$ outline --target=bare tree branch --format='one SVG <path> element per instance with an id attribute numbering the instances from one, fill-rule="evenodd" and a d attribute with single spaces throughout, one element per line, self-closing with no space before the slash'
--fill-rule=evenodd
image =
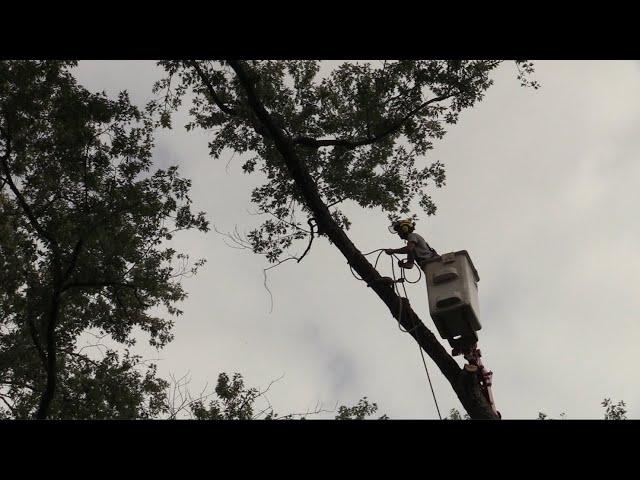
<path id="1" fill-rule="evenodd" d="M 237 224 L 234 228 L 234 233 L 232 234 L 223 232 L 217 229 L 216 225 L 214 223 L 213 227 L 215 232 L 227 238 L 238 246 L 229 245 L 225 241 L 225 244 L 231 248 L 240 249 L 245 249 L 254 250 L 251 244 L 241 236 L 237 229 Z"/>
<path id="2" fill-rule="evenodd" d="M 246 209 L 249 214 L 254 216 L 261 215 L 270 215 L 272 216 L 279 221 L 283 223 L 306 233 L 310 233 L 310 231 L 303 228 L 296 224 L 289 221 L 283 219 L 279 217 L 273 213 L 269 211 L 263 211 L 251 212 L 247 209 Z"/>
<path id="3" fill-rule="evenodd" d="M 314 239 L 314 228 L 313 219 L 309 217 L 308 222 L 310 229 L 310 236 L 309 243 L 306 249 L 301 256 L 297 259 L 297 263 L 300 263 L 310 250 L 311 247 Z"/>

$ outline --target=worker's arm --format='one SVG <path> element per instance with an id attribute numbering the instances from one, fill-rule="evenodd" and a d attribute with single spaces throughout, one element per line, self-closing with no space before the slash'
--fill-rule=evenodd
<path id="1" fill-rule="evenodd" d="M 386 253 L 390 255 L 393 254 L 407 254 L 412 253 L 416 246 L 415 242 L 409 241 L 406 246 L 398 249 L 386 249 L 385 252 Z"/>

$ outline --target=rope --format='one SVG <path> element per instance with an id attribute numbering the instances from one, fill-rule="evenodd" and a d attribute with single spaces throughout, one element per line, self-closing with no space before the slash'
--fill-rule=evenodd
<path id="1" fill-rule="evenodd" d="M 405 281 L 412 284 L 418 283 L 422 277 L 422 268 L 418 267 L 419 275 L 417 280 L 412 282 L 406 279 L 404 269 L 401 268 L 401 275 L 399 280 L 396 276 L 395 273 L 394 259 L 398 259 L 395 254 L 391 254 L 391 262 L 393 281 L 393 287 L 396 294 L 399 298 L 399 308 L 397 320 L 400 331 L 407 333 L 411 333 L 418 326 L 417 324 L 410 330 L 405 330 L 401 325 L 400 320 L 402 317 L 403 299 L 406 299 L 410 306 L 410 303 L 406 289 L 404 285 Z M 424 356 L 422 347 L 416 339 L 417 344 L 422 360 L 439 419 L 442 420 L 442 418 L 435 393 Z M 374 265 L 374 269 L 376 268 L 380 257 L 385 249 L 377 249 L 370 252 L 362 254 L 365 256 L 378 252 L 379 252 Z M 352 273 L 355 278 L 361 281 L 365 280 L 356 275 L 350 263 L 349 265 Z M 404 293 L 404 297 L 401 296 L 397 284 L 401 282 Z"/>
<path id="2" fill-rule="evenodd" d="M 416 338 L 416 341 L 422 360 L 428 380 L 428 381 L 436 409 L 440 420 L 442 419 L 437 400 L 424 356 L 422 348 Z M 400 323 L 402 308 L 402 298 L 397 290 L 397 296 L 401 297 L 398 318 L 398 325 L 401 331 L 407 333 L 411 333 L 418 326 L 416 325 L 410 330 L 404 330 Z M 404 285 L 405 275 L 405 269 L 401 269 L 402 286 L 404 293 L 404 298 L 410 303 L 406 289 Z M 397 285 L 396 280 L 394 264 L 392 259 L 392 273 L 394 281 L 394 286 Z M 421 272 L 417 281 L 408 283 L 417 283 L 421 277 Z M 394 254 L 392 258 L 397 258 Z M 420 273 L 422 270 L 419 266 Z"/>
<path id="3" fill-rule="evenodd" d="M 380 252 L 378 255 L 374 264 L 374 269 L 376 269 L 380 257 L 384 251 L 386 249 L 377 249 L 367 253 L 362 254 L 365 256 L 367 256 L 376 252 Z M 364 279 L 357 276 L 353 269 L 352 265 L 349 262 L 349 266 L 352 274 L 357 280 L 361 281 L 365 281 Z"/>
<path id="4" fill-rule="evenodd" d="M 421 355 L 426 374 L 427 376 L 434 401 L 438 415 L 440 420 L 442 420 L 442 416 L 441 415 L 436 397 L 432 384 L 426 363 L 422 349 L 422 347 L 418 344 L 419 351 Z"/>
<path id="5" fill-rule="evenodd" d="M 417 279 L 418 280 L 412 281 L 408 280 L 406 277 L 405 269 L 402 269 L 401 273 L 402 275 L 402 277 L 407 283 L 414 284 L 418 283 L 421 280 L 422 276 L 422 269 L 419 265 L 418 268 L 419 275 Z"/>

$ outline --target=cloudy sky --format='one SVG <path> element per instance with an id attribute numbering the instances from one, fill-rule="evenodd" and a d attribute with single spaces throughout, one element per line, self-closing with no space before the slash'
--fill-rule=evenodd
<path id="1" fill-rule="evenodd" d="M 494 372 L 494 396 L 504 419 L 531 419 L 541 410 L 556 418 L 564 411 L 569 419 L 602 418 L 601 400 L 606 397 L 627 402 L 630 418 L 640 417 L 640 392 L 635 365 L 640 336 L 636 313 L 640 308 L 637 279 L 640 268 L 640 223 L 636 210 L 640 180 L 640 63 L 628 61 L 537 61 L 535 77 L 543 86 L 537 91 L 520 87 L 513 64 L 505 64 L 494 73 L 495 83 L 482 102 L 462 116 L 423 162 L 439 160 L 446 165 L 447 186 L 432 192 L 439 209 L 435 217 L 420 216 L 417 230 L 440 252 L 468 249 L 480 276 L 480 346 L 485 364 Z M 322 239 L 301 263 L 288 262 L 269 272 L 269 286 L 273 296 L 273 312 L 263 282 L 264 257 L 226 246 L 223 237 L 212 231 L 208 234 L 187 233 L 175 239 L 175 247 L 208 262 L 198 275 L 183 282 L 190 298 L 183 304 L 184 315 L 176 320 L 175 340 L 160 353 L 140 344 L 137 351 L 157 361 L 162 376 L 190 374 L 193 393 L 214 384 L 219 372 L 242 372 L 248 385 L 265 388 L 272 380 L 283 377 L 272 386 L 267 396 L 278 413 L 291 413 L 354 403 L 365 394 L 392 418 L 437 418 L 416 342 L 400 330 L 384 304 L 352 276 L 342 255 Z M 155 159 L 158 168 L 178 163 L 183 175 L 192 179 L 194 203 L 220 231 L 248 231 L 260 221 L 250 214 L 249 193 L 261 178 L 242 174 L 238 157 L 208 158 L 206 132 L 185 132 L 186 113 L 181 112 L 174 118 L 174 129 L 157 133 Z M 152 61 L 83 61 L 74 72 L 87 89 L 113 94 L 126 88 L 139 106 L 151 98 L 151 85 L 163 74 Z M 348 234 L 362 251 L 401 246 L 401 241 L 388 233 L 386 216 L 382 212 L 346 207 L 354 226 Z M 441 412 L 461 407 L 451 388 L 427 356 Z M 430 329 L 436 331 L 428 314 L 425 285 L 421 283 L 408 287 L 410 301 Z M 381 258 L 382 273 L 390 268 L 388 258 Z"/>

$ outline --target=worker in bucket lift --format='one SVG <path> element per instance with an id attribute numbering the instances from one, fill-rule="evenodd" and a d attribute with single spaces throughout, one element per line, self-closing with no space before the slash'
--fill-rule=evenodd
<path id="1" fill-rule="evenodd" d="M 385 253 L 389 255 L 396 254 L 407 254 L 407 259 L 399 262 L 399 266 L 408 269 L 412 269 L 415 262 L 423 269 L 427 259 L 431 258 L 438 255 L 436 251 L 430 247 L 424 238 L 420 235 L 414 232 L 415 224 L 413 220 L 407 219 L 393 222 L 389 229 L 390 233 L 397 233 L 402 239 L 407 241 L 407 246 L 396 249 L 385 249 Z"/>

